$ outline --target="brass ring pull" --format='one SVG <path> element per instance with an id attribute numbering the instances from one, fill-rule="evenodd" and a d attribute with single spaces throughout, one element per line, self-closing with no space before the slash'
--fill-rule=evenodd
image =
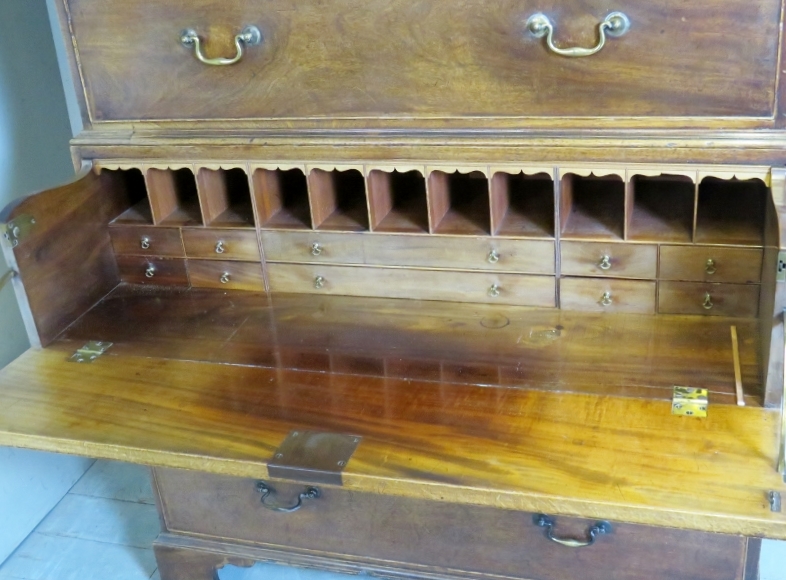
<path id="1" fill-rule="evenodd" d="M 145 271 L 145 276 L 148 278 L 153 278 L 156 270 L 154 266 L 150 265 Z"/>
<path id="2" fill-rule="evenodd" d="M 599 521 L 587 529 L 588 540 L 580 540 L 569 538 L 559 538 L 553 535 L 553 528 L 555 524 L 553 519 L 543 514 L 537 514 L 534 518 L 535 525 L 546 528 L 546 537 L 550 540 L 566 547 L 577 548 L 589 546 L 593 544 L 599 535 L 612 533 L 612 527 L 610 523 L 605 521 Z"/>
<path id="3" fill-rule="evenodd" d="M 500 257 L 499 253 L 495 250 L 491 250 L 488 254 L 487 259 L 488 262 L 492 264 L 496 263 L 499 261 Z"/>
<path id="4" fill-rule="evenodd" d="M 611 263 L 611 259 L 609 255 L 603 255 L 600 260 L 598 264 L 599 268 L 605 271 L 610 269 L 612 265 Z"/>
<path id="5" fill-rule="evenodd" d="M 715 274 L 716 272 L 716 266 L 714 260 L 710 258 L 710 259 L 707 260 L 705 267 L 705 272 L 709 275 Z"/>
<path id="6" fill-rule="evenodd" d="M 599 302 L 603 306 L 610 306 L 612 303 L 611 292 L 607 291 L 605 292 L 604 292 Z"/>
<path id="7" fill-rule="evenodd" d="M 491 297 L 498 297 L 500 294 L 501 289 L 499 285 L 497 284 L 492 284 L 489 289 L 487 294 Z"/>
<path id="8" fill-rule="evenodd" d="M 149 238 L 144 236 L 141 240 L 140 245 L 142 249 L 146 250 L 150 248 L 151 242 Z"/>
<path id="9" fill-rule="evenodd" d="M 221 284 L 227 284 L 230 280 L 230 274 L 227 272 L 223 272 L 219 279 Z"/>
<path id="10" fill-rule="evenodd" d="M 709 292 L 707 292 L 706 294 L 705 292 L 704 300 L 702 305 L 705 310 L 709 310 L 713 308 L 714 305 L 712 301 L 711 296 Z"/>
<path id="11" fill-rule="evenodd" d="M 324 287 L 326 281 L 324 277 L 320 276 L 316 276 L 314 280 L 314 288 L 319 289 L 320 289 Z"/>
<path id="12" fill-rule="evenodd" d="M 315 256 L 319 256 L 322 252 L 324 248 L 318 242 L 314 242 L 311 246 L 311 254 Z"/>
<path id="13" fill-rule="evenodd" d="M 553 41 L 554 26 L 548 17 L 542 13 L 537 13 L 530 16 L 526 23 L 527 30 L 537 38 L 546 37 L 546 43 L 549 50 L 558 55 L 568 57 L 584 57 L 593 55 L 600 51 L 605 45 L 607 36 L 614 37 L 619 37 L 625 34 L 630 28 L 630 20 L 626 15 L 620 12 L 611 12 L 598 26 L 599 39 L 597 45 L 592 48 L 573 47 L 569 48 L 558 48 Z"/>
<path id="14" fill-rule="evenodd" d="M 223 240 L 219 240 L 216 245 L 215 248 L 215 253 L 219 254 L 223 254 L 226 250 L 225 249 Z"/>
<path id="15" fill-rule="evenodd" d="M 305 488 L 298 496 L 295 504 L 291 506 L 282 506 L 269 503 L 265 500 L 276 491 L 264 481 L 258 481 L 256 484 L 256 490 L 261 493 L 261 504 L 268 510 L 284 513 L 291 513 L 301 509 L 304 499 L 318 499 L 322 494 L 318 488 L 310 486 Z"/>
<path id="16" fill-rule="evenodd" d="M 180 40 L 182 45 L 188 48 L 194 47 L 195 54 L 198 60 L 206 65 L 219 66 L 223 66 L 235 64 L 241 60 L 244 54 L 244 47 L 257 45 L 261 43 L 262 39 L 261 33 L 257 27 L 253 26 L 247 26 L 234 38 L 237 51 L 235 56 L 231 58 L 206 58 L 203 54 L 201 48 L 201 39 L 194 29 L 190 29 L 184 30 L 181 34 Z"/>

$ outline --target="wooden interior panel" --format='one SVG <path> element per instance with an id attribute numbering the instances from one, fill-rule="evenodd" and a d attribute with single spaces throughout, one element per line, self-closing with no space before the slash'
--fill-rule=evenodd
<path id="1" fill-rule="evenodd" d="M 153 257 L 149 256 L 119 255 L 116 258 L 121 280 L 126 283 L 162 286 L 180 286 L 189 287 L 189 282 L 185 259 Z"/>
<path id="2" fill-rule="evenodd" d="M 591 278 L 563 277 L 559 281 L 560 291 L 560 305 L 562 309 L 604 312 L 625 312 L 654 315 L 656 311 L 656 283 L 652 281 Z"/>
<path id="3" fill-rule="evenodd" d="M 255 196 L 258 215 L 258 222 L 261 227 L 270 228 L 280 227 L 285 228 L 311 229 L 311 220 L 307 179 L 300 169 L 280 170 L 256 169 L 252 174 L 253 194 Z"/>
<path id="4" fill-rule="evenodd" d="M 146 255 L 174 257 L 184 257 L 184 249 L 180 228 L 125 226 L 112 225 L 109 230 L 115 254 Z"/>
<path id="5" fill-rule="evenodd" d="M 615 243 L 564 241 L 560 242 L 561 259 L 561 271 L 563 275 L 580 276 L 600 276 L 653 279 L 657 276 L 658 258 L 658 247 L 654 245 Z M 604 269 L 600 266 L 604 256 L 609 256 L 609 269 Z"/>
<path id="6" fill-rule="evenodd" d="M 195 287 L 240 290 L 259 292 L 265 292 L 265 283 L 261 265 L 257 263 L 236 262 L 212 260 L 188 260 L 188 274 L 191 285 Z"/>
<path id="7" fill-rule="evenodd" d="M 356 233 L 297 232 L 289 232 L 261 231 L 261 238 L 266 260 L 273 262 L 318 262 L 352 264 L 363 264 L 365 260 L 364 253 L 364 236 Z"/>
<path id="8" fill-rule="evenodd" d="M 184 228 L 182 232 L 183 244 L 185 248 L 186 255 L 191 258 L 215 259 L 222 260 L 260 261 L 259 241 L 255 230 L 227 229 L 201 228 Z"/>
<path id="9" fill-rule="evenodd" d="M 176 170 L 151 168 L 146 171 L 146 181 L 154 224 L 159 225 L 181 226 L 186 225 L 199 225 L 203 223 L 198 196 L 196 182 L 190 169 L 185 168 Z"/>
<path id="10" fill-rule="evenodd" d="M 756 249 L 704 246 L 671 246 L 665 245 L 660 247 L 660 279 L 678 281 L 692 281 L 738 283 L 751 283 L 758 284 L 761 280 L 763 251 Z"/>
<path id="11" fill-rule="evenodd" d="M 664 281 L 659 283 L 659 313 L 688 314 L 715 316 L 757 317 L 758 312 L 760 286 L 754 285 L 705 283 L 693 282 L 670 282 Z"/>
<path id="12" fill-rule="evenodd" d="M 197 171 L 197 187 L 200 207 L 204 224 L 216 227 L 254 227 L 254 220 L 248 179 L 244 170 L 239 168 L 214 170 L 202 168 Z"/>

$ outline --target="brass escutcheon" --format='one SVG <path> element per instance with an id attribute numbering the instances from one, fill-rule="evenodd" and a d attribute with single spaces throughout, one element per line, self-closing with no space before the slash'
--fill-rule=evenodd
<path id="1" fill-rule="evenodd" d="M 314 288 L 319 289 L 320 289 L 324 287 L 326 281 L 324 277 L 320 276 L 316 276 L 314 280 Z"/>
<path id="2" fill-rule="evenodd" d="M 611 267 L 611 259 L 609 255 L 603 255 L 600 260 L 598 264 L 598 267 L 603 270 L 609 270 Z"/>
<path id="3" fill-rule="evenodd" d="M 311 254 L 315 256 L 319 256 L 322 252 L 324 248 L 317 242 L 314 242 L 311 246 Z"/>
<path id="4" fill-rule="evenodd" d="M 220 277 L 219 281 L 223 284 L 227 284 L 230 280 L 230 275 L 228 272 L 224 272 Z"/>
<path id="5" fill-rule="evenodd" d="M 710 293 L 706 292 L 708 293 L 705 293 L 703 304 L 702 304 L 704 309 L 709 310 L 713 308 L 714 304 L 712 303 L 712 299 Z"/>
<path id="6" fill-rule="evenodd" d="M 611 293 L 610 291 L 605 291 L 607 292 L 604 292 L 600 300 L 600 304 L 604 306 L 608 306 L 612 304 L 612 300 Z"/>
<path id="7" fill-rule="evenodd" d="M 223 240 L 219 240 L 216 245 L 215 248 L 215 253 L 219 254 L 223 254 L 225 251 L 224 242 Z"/>
<path id="8" fill-rule="evenodd" d="M 492 284 L 488 290 L 488 295 L 491 297 L 497 297 L 500 295 L 501 287 L 497 284 Z"/>
<path id="9" fill-rule="evenodd" d="M 142 239 L 141 237 L 141 241 L 140 245 L 142 249 L 146 250 L 150 248 L 151 242 L 149 238 L 147 237 L 143 237 Z"/>
<path id="10" fill-rule="evenodd" d="M 489 263 L 493 264 L 498 262 L 500 258 L 498 251 L 493 249 L 488 253 L 487 260 Z"/>
<path id="11" fill-rule="evenodd" d="M 714 259 L 711 258 L 707 260 L 705 267 L 705 272 L 709 275 L 716 273 L 716 265 Z"/>

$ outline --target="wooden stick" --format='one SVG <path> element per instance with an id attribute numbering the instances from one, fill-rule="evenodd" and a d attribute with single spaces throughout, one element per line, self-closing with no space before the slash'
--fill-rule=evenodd
<path id="1" fill-rule="evenodd" d="M 737 331 L 736 326 L 732 325 L 731 328 L 731 334 L 733 357 L 735 379 L 735 383 L 737 403 L 738 406 L 745 406 L 741 376 L 740 362 L 738 342 Z"/>

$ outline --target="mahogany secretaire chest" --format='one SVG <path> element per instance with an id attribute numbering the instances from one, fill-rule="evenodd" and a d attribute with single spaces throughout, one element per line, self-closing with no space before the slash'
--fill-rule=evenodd
<path id="1" fill-rule="evenodd" d="M 755 580 L 760 537 L 786 539 L 783 403 L 786 288 L 786 101 L 782 0 L 69 0 L 56 0 L 85 129 L 73 141 L 76 181 L 26 198 L 1 211 L 2 245 L 34 348 L 0 372 L 0 443 L 150 464 L 163 525 L 155 550 L 163 580 L 210 580 L 223 565 L 263 561 L 398 578 Z"/>

